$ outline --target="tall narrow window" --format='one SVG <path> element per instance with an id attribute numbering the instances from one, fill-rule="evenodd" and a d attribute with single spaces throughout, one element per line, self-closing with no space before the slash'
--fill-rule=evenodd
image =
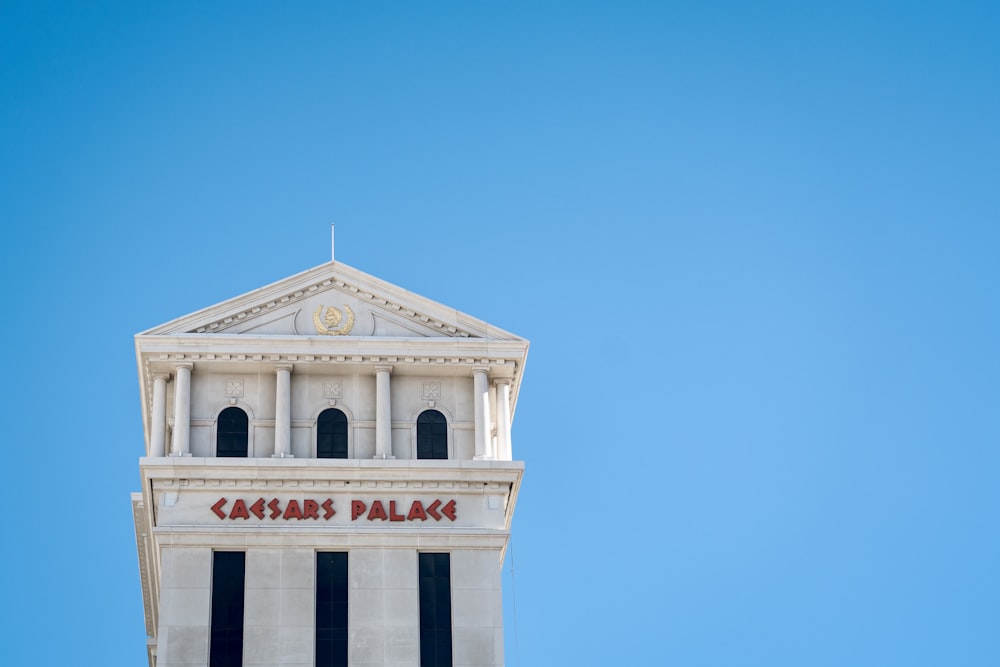
<path id="1" fill-rule="evenodd" d="M 243 658 L 245 552 L 218 551 L 213 554 L 212 598 L 211 615 L 210 661 L 208 667 L 241 667 Z"/>
<path id="2" fill-rule="evenodd" d="M 447 434 L 447 421 L 443 414 L 436 410 L 426 410 L 419 415 L 417 421 L 417 459 L 448 459 Z"/>
<path id="3" fill-rule="evenodd" d="M 241 409 L 236 407 L 228 407 L 219 414 L 217 425 L 217 439 L 216 456 L 221 457 L 248 457 L 248 450 L 249 423 L 247 414 Z"/>
<path id="4" fill-rule="evenodd" d="M 419 553 L 420 653 L 420 667 L 452 667 L 451 607 L 450 553 Z"/>
<path id="5" fill-rule="evenodd" d="M 335 408 L 330 408 L 323 411 L 319 416 L 317 422 L 317 458 L 348 458 L 348 423 L 346 415 L 340 410 Z"/>
<path id="6" fill-rule="evenodd" d="M 316 647 L 315 667 L 348 667 L 348 552 L 318 552 L 316 560 Z"/>

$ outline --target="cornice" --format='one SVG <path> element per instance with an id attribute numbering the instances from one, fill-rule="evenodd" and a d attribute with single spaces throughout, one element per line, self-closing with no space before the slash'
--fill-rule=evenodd
<path id="1" fill-rule="evenodd" d="M 328 459 L 279 459 L 261 458 L 227 459 L 195 457 L 140 458 L 140 470 L 144 480 L 152 480 L 158 485 L 170 481 L 180 487 L 283 488 L 287 489 L 360 490 L 386 488 L 431 489 L 457 489 L 488 494 L 499 485 L 517 483 L 523 474 L 524 464 L 520 461 L 451 461 L 447 464 L 422 460 Z"/>
<path id="2" fill-rule="evenodd" d="M 218 489 L 323 492 L 348 491 L 360 493 L 390 489 L 399 490 L 404 489 L 410 492 L 430 492 L 445 491 L 480 495 L 506 493 L 513 480 L 498 481 L 458 481 L 454 480 L 434 481 L 414 480 L 330 479 L 251 479 L 217 476 L 207 475 L 194 477 L 160 476 L 151 475 L 155 490 L 185 489 L 189 490 Z"/>
<path id="3" fill-rule="evenodd" d="M 398 356 L 392 355 L 350 354 L 269 354 L 250 352 L 213 352 L 165 353 L 145 355 L 146 366 L 159 362 L 168 363 L 173 367 L 192 367 L 195 362 L 256 362 L 272 364 L 271 369 L 288 368 L 294 364 L 353 364 L 374 365 L 378 368 L 393 369 L 396 365 L 433 366 L 468 366 L 469 370 L 496 371 L 498 367 L 509 367 L 512 371 L 516 366 L 516 360 L 509 358 L 461 357 L 457 356 L 431 355 Z"/>
<path id="4" fill-rule="evenodd" d="M 156 354 L 184 355 L 189 354 L 236 354 L 259 355 L 265 358 L 277 355 L 324 356 L 344 356 L 423 357 L 434 356 L 464 358 L 495 358 L 516 359 L 525 357 L 529 343 L 524 340 L 504 340 L 477 338 L 417 337 L 347 336 L 332 337 L 314 336 L 286 336 L 235 334 L 222 336 L 199 334 L 151 335 L 140 334 L 135 337 L 138 352 L 149 355 Z"/>

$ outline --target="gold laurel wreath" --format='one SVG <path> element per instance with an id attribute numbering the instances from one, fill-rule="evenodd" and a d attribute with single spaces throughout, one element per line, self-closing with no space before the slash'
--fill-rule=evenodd
<path id="1" fill-rule="evenodd" d="M 321 303 L 313 315 L 313 320 L 317 333 L 324 335 L 344 335 L 350 332 L 353 327 L 355 321 L 354 314 L 350 307 L 345 304 L 344 309 L 347 316 L 346 321 L 342 327 L 336 328 L 339 325 L 343 318 L 341 311 L 333 307 L 327 308 L 324 316 L 323 311 L 324 307 Z"/>

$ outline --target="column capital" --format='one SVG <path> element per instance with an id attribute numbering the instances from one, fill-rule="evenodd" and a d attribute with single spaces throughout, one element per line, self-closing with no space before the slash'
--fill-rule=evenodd
<path id="1" fill-rule="evenodd" d="M 491 381 L 494 386 L 507 385 L 511 384 L 511 379 L 504 377 L 496 377 Z"/>
<path id="2" fill-rule="evenodd" d="M 488 377 L 489 373 L 489 366 L 474 366 L 472 369 L 473 376 L 479 373 L 485 373 Z"/>
<path id="3" fill-rule="evenodd" d="M 289 373 L 293 372 L 294 365 L 289 363 L 274 364 L 274 372 L 284 371 L 288 371 Z"/>
<path id="4" fill-rule="evenodd" d="M 169 381 L 170 377 L 170 373 L 153 373 L 150 378 L 155 381 L 161 379 L 165 381 Z"/>
<path id="5" fill-rule="evenodd" d="M 182 362 L 174 365 L 174 370 L 179 370 L 183 369 L 192 370 L 194 365 L 192 362 Z"/>
<path id="6" fill-rule="evenodd" d="M 393 365 L 375 365 L 374 369 L 376 373 L 381 372 L 386 372 L 391 374 L 393 370 Z"/>

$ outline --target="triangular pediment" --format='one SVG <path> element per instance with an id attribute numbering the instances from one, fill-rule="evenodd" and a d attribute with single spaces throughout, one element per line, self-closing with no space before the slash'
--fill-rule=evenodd
<path id="1" fill-rule="evenodd" d="M 141 335 L 208 334 L 268 336 L 434 338 L 474 338 L 517 341 L 522 340 L 517 336 L 338 262 L 330 262 L 148 330 Z"/>

